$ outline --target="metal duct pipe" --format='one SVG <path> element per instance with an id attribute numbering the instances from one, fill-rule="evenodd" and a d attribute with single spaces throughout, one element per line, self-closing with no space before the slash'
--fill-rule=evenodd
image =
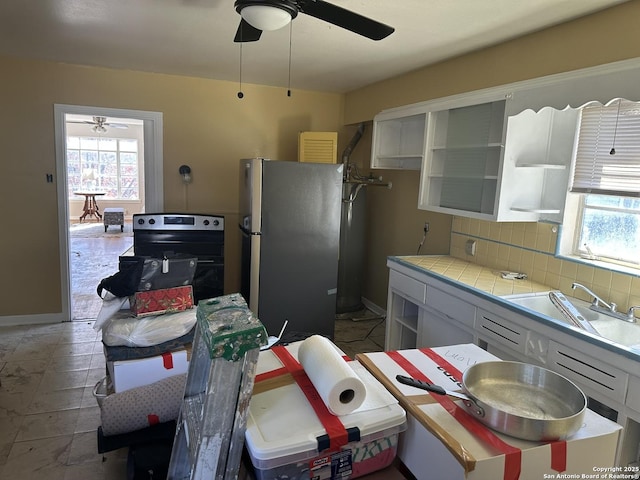
<path id="1" fill-rule="evenodd" d="M 340 247 L 340 253 L 338 267 L 338 275 L 336 303 L 336 310 L 338 314 L 357 311 L 363 308 L 361 300 L 362 294 L 362 283 L 363 279 L 366 205 L 366 188 L 356 195 L 354 190 L 361 186 L 345 182 L 343 186 L 343 200 L 341 212 Z M 344 200 L 351 198 L 354 200 Z"/>
<path id="2" fill-rule="evenodd" d="M 340 255 L 338 267 L 337 298 L 336 312 L 339 314 L 358 311 L 363 309 L 361 288 L 363 277 L 364 259 L 366 204 L 366 186 L 384 186 L 391 189 L 391 183 L 384 183 L 381 178 L 359 175 L 356 165 L 350 164 L 350 157 L 353 150 L 361 138 L 364 132 L 365 124 L 361 123 L 356 132 L 342 154 L 342 159 L 344 167 L 340 239 Z"/>
<path id="3" fill-rule="evenodd" d="M 342 156 L 342 160 L 344 167 L 345 165 L 344 172 L 347 176 L 349 161 L 350 157 L 353 150 L 361 138 L 364 132 L 364 127 L 365 129 L 364 123 L 360 123 L 358 129 L 347 146 L 343 152 Z"/>
<path id="4" fill-rule="evenodd" d="M 344 167 L 343 198 L 341 214 L 340 245 L 340 255 L 339 259 L 336 304 L 336 313 L 340 314 L 360 310 L 364 307 L 361 302 L 361 288 L 364 259 L 365 221 L 366 195 L 356 195 L 362 186 L 350 183 L 351 172 L 350 157 L 353 150 L 363 135 L 365 123 L 361 123 L 356 132 L 342 154 L 342 159 Z"/>

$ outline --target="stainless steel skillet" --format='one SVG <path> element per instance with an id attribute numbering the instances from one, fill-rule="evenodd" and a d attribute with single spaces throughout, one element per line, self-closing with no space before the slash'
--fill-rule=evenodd
<path id="1" fill-rule="evenodd" d="M 586 397 L 579 387 L 565 377 L 550 370 L 526 363 L 505 361 L 480 362 L 470 367 L 463 373 L 462 380 L 463 389 L 462 393 L 447 391 L 441 387 L 400 375 L 396 377 L 399 382 L 436 393 L 462 399 L 465 410 L 487 426 L 502 433 L 522 439 L 536 441 L 549 441 L 565 439 L 575 433 L 582 425 L 587 405 Z"/>

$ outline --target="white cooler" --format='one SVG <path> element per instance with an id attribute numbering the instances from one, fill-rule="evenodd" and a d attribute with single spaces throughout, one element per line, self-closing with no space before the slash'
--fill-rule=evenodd
<path id="1" fill-rule="evenodd" d="M 273 351 L 267 350 L 260 353 L 255 384 L 248 415 L 246 434 L 246 446 L 258 480 L 283 479 L 346 479 L 355 478 L 388 467 L 395 458 L 399 433 L 406 429 L 406 415 L 396 399 L 358 362 L 352 361 L 348 363 L 365 383 L 367 389 L 365 402 L 352 413 L 337 417 L 349 434 L 349 442 L 335 450 L 325 449 L 328 443 L 327 432 L 301 389 Z M 297 342 L 285 347 L 297 361 L 297 351 L 301 342 Z"/>

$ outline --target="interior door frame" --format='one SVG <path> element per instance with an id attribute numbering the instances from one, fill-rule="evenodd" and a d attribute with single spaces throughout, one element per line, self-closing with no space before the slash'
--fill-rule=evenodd
<path id="1" fill-rule="evenodd" d="M 163 116 L 160 112 L 61 104 L 54 104 L 54 125 L 56 170 L 57 182 L 59 241 L 60 249 L 59 253 L 60 263 L 61 304 L 62 308 L 58 321 L 71 321 L 70 255 L 69 248 L 69 218 L 68 185 L 66 163 L 66 126 L 65 115 L 72 114 L 138 119 L 143 121 L 144 155 L 144 207 L 146 212 L 162 212 L 164 207 L 163 180 Z"/>

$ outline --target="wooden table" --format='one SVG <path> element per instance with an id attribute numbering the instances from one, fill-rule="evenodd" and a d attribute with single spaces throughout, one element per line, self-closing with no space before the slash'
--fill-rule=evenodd
<path id="1" fill-rule="evenodd" d="M 99 208 L 96 201 L 96 196 L 102 196 L 106 194 L 105 192 L 74 192 L 74 195 L 84 196 L 85 198 L 83 209 L 83 213 L 79 219 L 81 223 L 87 216 L 92 217 L 90 216 L 96 217 L 97 220 L 101 220 L 102 216 L 99 211 Z"/>

